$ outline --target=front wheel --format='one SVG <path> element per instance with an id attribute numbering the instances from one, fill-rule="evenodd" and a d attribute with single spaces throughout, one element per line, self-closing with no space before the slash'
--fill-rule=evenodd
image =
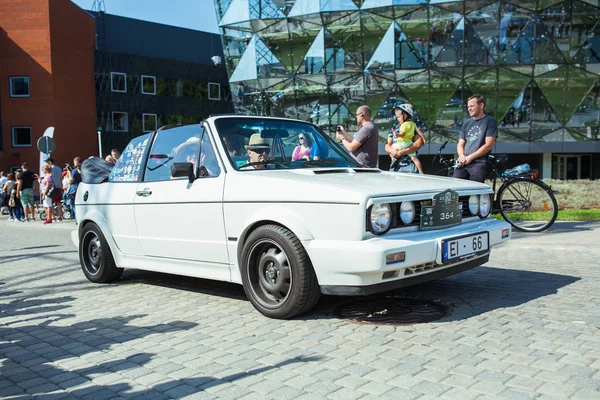
<path id="1" fill-rule="evenodd" d="M 79 247 L 79 256 L 82 269 L 84 274 L 91 282 L 98 283 L 107 283 L 119 279 L 123 273 L 123 269 L 116 266 L 112 253 L 106 240 L 99 227 L 93 223 L 88 223 L 82 230 L 80 234 Z"/>
<path id="2" fill-rule="evenodd" d="M 309 311 L 315 306 L 320 296 L 320 290 L 317 279 L 307 253 L 299 240 L 292 232 L 285 228 L 277 225 L 265 225 L 258 228 L 250 234 L 243 247 L 241 259 L 241 271 L 244 290 L 248 298 L 255 308 L 264 315 L 271 318 L 285 319 L 293 317 Z"/>
<path id="3" fill-rule="evenodd" d="M 558 207 L 556 199 L 550 188 L 543 184 L 537 181 L 526 179 L 516 179 L 508 182 L 501 187 L 498 193 L 498 203 L 502 217 L 516 229 L 527 232 L 540 232 L 550 227 L 556 220 L 558 213 Z"/>

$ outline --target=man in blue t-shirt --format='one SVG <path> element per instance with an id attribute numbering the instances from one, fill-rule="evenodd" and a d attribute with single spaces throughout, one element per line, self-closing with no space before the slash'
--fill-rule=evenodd
<path id="1" fill-rule="evenodd" d="M 463 124 L 459 137 L 459 141 L 457 145 L 458 161 L 460 165 L 455 171 L 453 176 L 457 178 L 483 182 L 491 170 L 491 164 L 488 159 L 498 135 L 497 130 L 497 121 L 492 117 L 485 114 L 485 99 L 480 95 L 475 94 L 468 98 L 468 110 L 469 114 L 472 118 L 468 120 Z"/>

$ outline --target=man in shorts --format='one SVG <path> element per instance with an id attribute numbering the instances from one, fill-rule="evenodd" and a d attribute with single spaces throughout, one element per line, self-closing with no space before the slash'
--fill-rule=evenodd
<path id="1" fill-rule="evenodd" d="M 29 171 L 27 162 L 23 162 L 22 166 L 22 171 L 19 176 L 17 183 L 17 196 L 20 200 L 24 210 L 24 221 L 29 223 L 30 219 L 29 215 L 31 215 L 31 220 L 35 221 L 34 210 L 34 199 L 33 188 L 35 177 L 33 173 Z"/>

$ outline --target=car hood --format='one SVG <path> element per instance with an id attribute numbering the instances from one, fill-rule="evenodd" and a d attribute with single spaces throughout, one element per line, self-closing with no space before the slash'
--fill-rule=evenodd
<path id="1" fill-rule="evenodd" d="M 481 192 L 486 191 L 491 192 L 489 186 L 476 182 L 438 176 L 407 173 L 399 173 L 368 169 L 334 168 L 329 169 L 321 168 L 314 169 L 276 170 L 243 172 L 236 174 L 237 186 L 241 185 L 253 188 L 243 192 L 245 199 L 277 201 L 304 201 L 349 202 L 358 203 L 362 202 L 368 197 L 389 197 L 423 193 L 436 193 L 447 189 L 451 189 L 459 192 L 475 190 Z M 226 199 L 227 193 L 234 194 L 226 189 Z"/>

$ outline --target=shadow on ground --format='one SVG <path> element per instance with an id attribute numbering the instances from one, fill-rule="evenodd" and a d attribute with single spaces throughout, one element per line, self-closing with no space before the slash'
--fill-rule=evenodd
<path id="1" fill-rule="evenodd" d="M 199 324 L 182 321 L 172 321 L 166 324 L 149 325 L 143 322 L 135 323 L 146 315 L 96 319 L 70 324 L 68 320 L 74 316 L 68 313 L 71 304 L 75 299 L 71 297 L 43 298 L 23 296 L 3 305 L 0 311 L 0 353 L 4 359 L 0 366 L 0 375 L 5 384 L 0 385 L 0 398 L 27 399 L 39 394 L 44 398 L 61 397 L 68 393 L 75 398 L 82 398 L 89 395 L 95 398 L 111 398 L 118 394 L 135 395 L 136 398 L 179 398 L 189 394 L 201 392 L 207 388 L 234 381 L 291 363 L 306 363 L 320 360 L 322 356 L 293 357 L 273 365 L 250 369 L 246 371 L 217 378 L 208 372 L 220 370 L 211 363 L 198 369 L 199 375 L 176 379 L 167 377 L 168 373 L 183 369 L 183 365 L 172 363 L 170 371 L 163 371 L 168 380 L 140 390 L 140 384 L 134 388 L 127 382 L 99 384 L 94 379 L 114 372 L 132 380 L 145 375 L 139 370 L 155 358 L 151 352 L 141 352 L 117 359 L 110 352 L 111 346 L 143 338 L 149 336 L 192 329 Z"/>
<path id="2" fill-rule="evenodd" d="M 334 309 L 342 304 L 375 298 L 398 297 L 436 301 L 443 303 L 452 310 L 452 315 L 443 321 L 460 320 L 501 308 L 516 307 L 542 297 L 554 294 L 560 289 L 581 279 L 573 276 L 521 270 L 497 268 L 482 266 L 443 279 L 369 296 L 322 296 L 313 312 L 295 319 L 325 319 L 336 318 L 333 314 Z M 203 279 L 178 276 L 168 274 L 133 270 L 126 270 L 123 279 L 116 284 L 144 283 L 228 298 L 248 301 L 241 285 Z"/>

